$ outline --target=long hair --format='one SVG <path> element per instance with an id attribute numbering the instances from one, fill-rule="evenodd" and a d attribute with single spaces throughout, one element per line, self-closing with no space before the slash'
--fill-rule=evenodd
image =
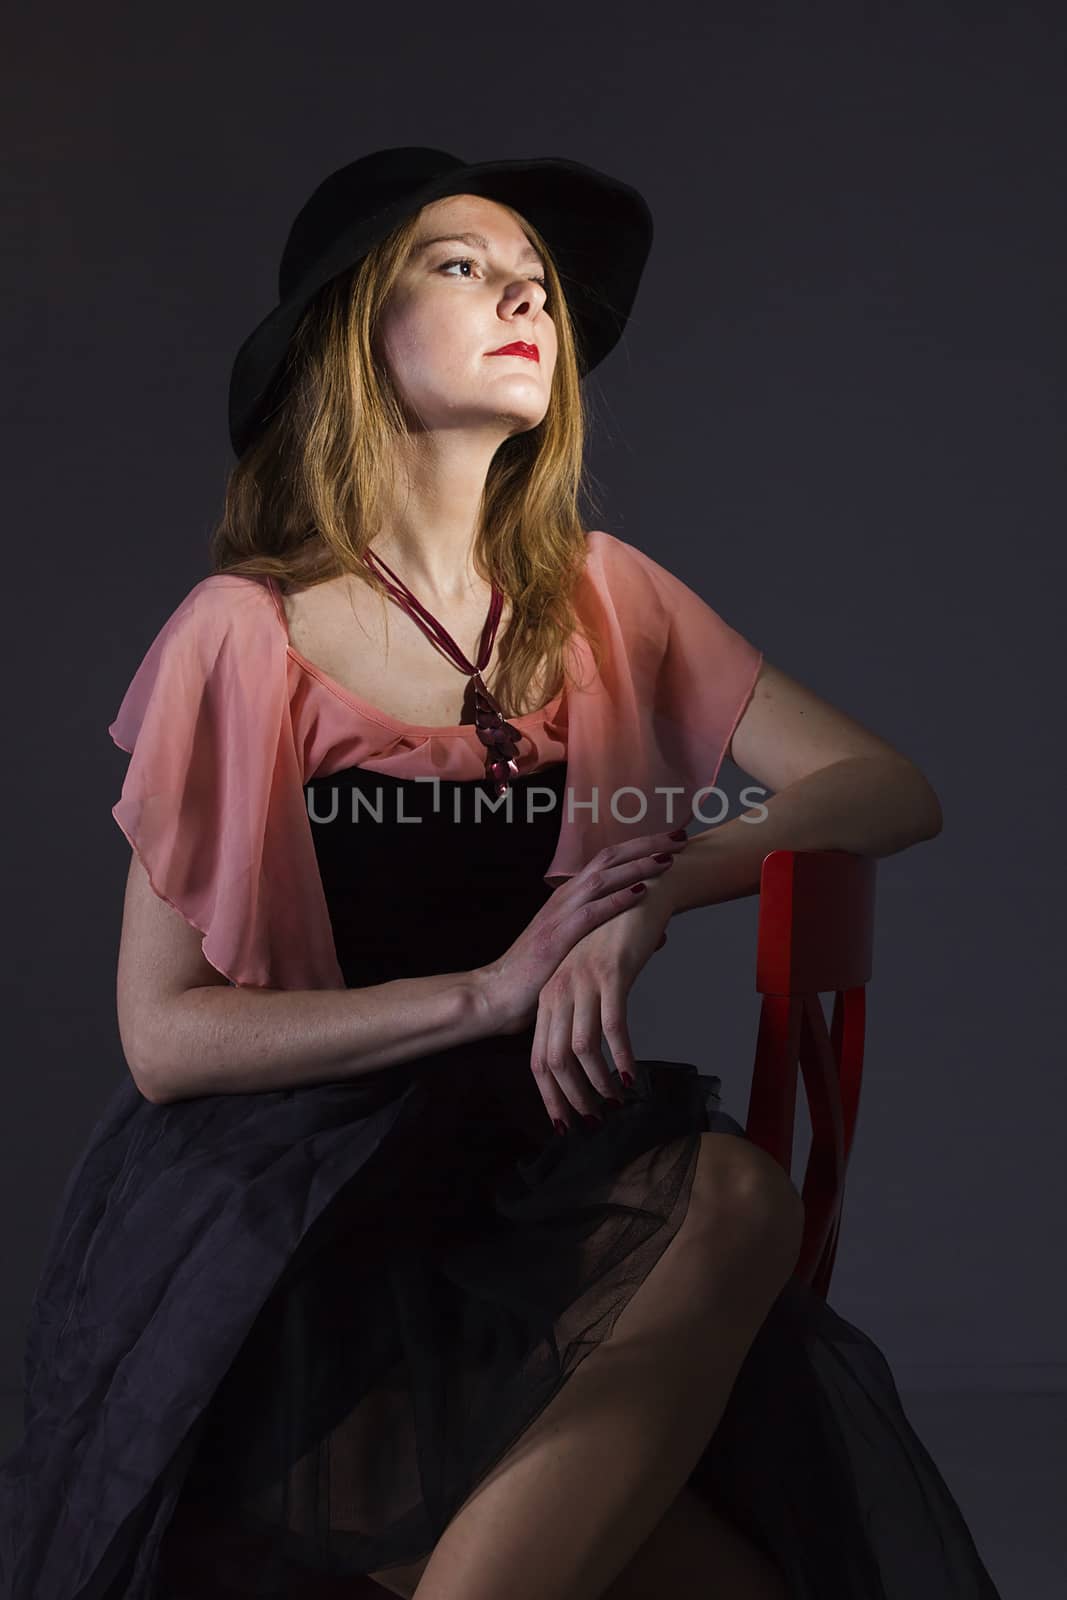
<path id="1" fill-rule="evenodd" d="M 402 403 L 376 342 L 381 313 L 409 255 L 419 225 L 419 213 L 402 223 L 354 268 L 325 285 L 306 309 L 292 339 L 266 424 L 228 475 L 223 514 L 210 536 L 211 570 L 310 586 L 348 572 L 365 583 L 389 604 L 384 584 L 362 559 L 394 497 L 407 425 Z M 489 686 L 507 715 L 523 715 L 552 700 L 568 676 L 565 653 L 569 636 L 580 627 L 572 599 L 586 556 L 586 534 L 578 499 L 588 493 L 585 463 L 586 412 L 579 374 L 580 351 L 558 270 L 546 241 L 517 211 L 506 206 L 544 260 L 548 307 L 557 333 L 558 351 L 548 408 L 541 424 L 503 440 L 488 468 L 472 553 L 476 570 L 504 592 L 512 614 L 498 644 L 498 661 Z M 583 631 L 600 666 L 600 642 Z M 535 682 L 539 688 L 534 705 L 528 701 Z"/>

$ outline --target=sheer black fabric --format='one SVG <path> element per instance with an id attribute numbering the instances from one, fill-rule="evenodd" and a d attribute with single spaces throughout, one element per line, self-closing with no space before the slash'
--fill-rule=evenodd
<path id="1" fill-rule="evenodd" d="M 335 1083 L 263 1094 L 209 1096 L 152 1107 L 126 1077 L 104 1111 L 62 1196 L 27 1330 L 24 1439 L 0 1470 L 0 1568 L 9 1600 L 215 1600 L 353 1595 L 353 1576 L 424 1556 L 472 1489 L 603 1340 L 684 1221 L 702 1131 L 744 1132 L 720 1107 L 721 1078 L 690 1063 L 643 1059 L 635 1086 L 600 1128 L 555 1136 L 529 1070 L 532 1027 Z M 691 1481 L 774 1556 L 795 1600 L 998 1600 L 946 1483 L 907 1420 L 887 1364 L 870 1339 L 795 1281 L 772 1306 Z M 507 947 L 543 903 L 567 776 L 563 764 L 514 783 L 512 813 L 474 808 L 486 781 L 425 783 L 354 768 L 308 784 L 319 863 L 345 981 L 355 986 L 482 965 Z"/>

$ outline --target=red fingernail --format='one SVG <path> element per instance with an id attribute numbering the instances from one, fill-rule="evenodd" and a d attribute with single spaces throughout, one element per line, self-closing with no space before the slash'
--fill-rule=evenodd
<path id="1" fill-rule="evenodd" d="M 668 835 L 671 839 L 679 841 L 689 838 L 685 829 L 680 829 L 672 832 Z"/>
<path id="2" fill-rule="evenodd" d="M 670 863 L 674 858 L 672 854 L 665 852 L 661 853 L 657 853 L 653 857 L 654 860 L 660 863 Z"/>
<path id="3" fill-rule="evenodd" d="M 562 1136 L 567 1132 L 566 1124 L 562 1120 L 554 1118 L 553 1122 L 557 1133 Z"/>
<path id="4" fill-rule="evenodd" d="M 643 882 L 639 882 L 630 886 L 630 891 L 636 894 L 639 894 L 645 892 L 646 886 Z"/>
<path id="5" fill-rule="evenodd" d="M 631 1074 L 627 1071 L 620 1069 L 619 1076 L 621 1080 L 628 1089 L 634 1087 L 634 1079 Z"/>
<path id="6" fill-rule="evenodd" d="M 591 1114 L 582 1114 L 584 1121 L 591 1126 L 598 1127 L 602 1124 L 603 1118 L 599 1116 L 595 1116 Z"/>

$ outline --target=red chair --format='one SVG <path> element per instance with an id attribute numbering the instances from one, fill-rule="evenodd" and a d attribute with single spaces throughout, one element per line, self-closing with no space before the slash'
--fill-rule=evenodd
<path id="1" fill-rule="evenodd" d="M 856 1122 L 863 1066 L 867 983 L 871 977 L 876 860 L 841 850 L 775 850 L 764 858 L 761 873 L 756 988 L 763 998 L 745 1133 L 791 1174 L 798 1063 L 804 1083 L 813 1134 L 802 1189 L 806 1212 L 803 1241 L 795 1275 L 826 1298 L 836 1253 L 846 1171 Z M 828 1030 L 820 995 L 834 992 L 832 1020 Z"/>

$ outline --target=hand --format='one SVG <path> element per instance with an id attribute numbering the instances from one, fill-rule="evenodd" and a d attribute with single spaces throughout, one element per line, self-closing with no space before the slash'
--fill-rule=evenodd
<path id="1" fill-rule="evenodd" d="M 486 1032 L 512 1034 L 526 1030 L 537 1018 L 541 992 L 570 951 L 588 936 L 614 920 L 625 924 L 653 894 L 657 880 L 668 871 L 675 855 L 686 847 L 689 838 L 680 830 L 636 837 L 604 848 L 553 893 L 502 957 L 471 973 L 487 1023 Z M 641 896 L 631 893 L 631 885 L 645 884 Z"/>
<path id="2" fill-rule="evenodd" d="M 634 1057 L 627 1024 L 626 1009 L 630 987 L 650 956 L 666 942 L 666 925 L 672 913 L 666 884 L 658 880 L 628 916 L 615 919 L 592 931 L 570 951 L 541 991 L 530 1066 L 552 1122 L 570 1127 L 572 1114 L 603 1116 L 604 1099 L 617 1101 L 617 1090 L 602 1054 L 602 1038 L 607 1039 L 618 1073 L 633 1075 Z"/>

